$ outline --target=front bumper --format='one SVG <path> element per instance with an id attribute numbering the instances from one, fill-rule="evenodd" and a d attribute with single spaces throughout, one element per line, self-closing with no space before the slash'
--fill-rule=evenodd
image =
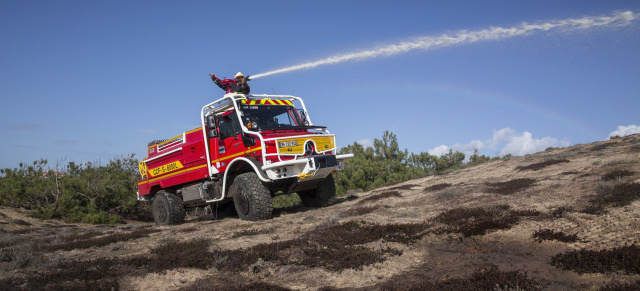
<path id="1" fill-rule="evenodd" d="M 336 170 L 340 170 L 344 169 L 344 160 L 353 157 L 353 154 L 345 154 L 341 155 L 320 155 L 303 157 L 298 159 L 274 163 L 265 165 L 261 168 L 271 180 L 286 179 L 286 178 L 297 177 L 298 181 L 305 180 L 323 179 Z"/>

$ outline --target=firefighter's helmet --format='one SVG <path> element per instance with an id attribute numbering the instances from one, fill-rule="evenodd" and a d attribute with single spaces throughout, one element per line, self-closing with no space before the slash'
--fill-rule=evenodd
<path id="1" fill-rule="evenodd" d="M 239 72 L 235 74 L 235 78 L 242 77 L 244 77 L 244 75 L 240 72 Z"/>

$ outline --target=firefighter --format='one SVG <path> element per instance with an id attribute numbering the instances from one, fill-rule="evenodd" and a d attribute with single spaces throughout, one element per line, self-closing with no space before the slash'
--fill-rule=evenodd
<path id="1" fill-rule="evenodd" d="M 248 84 L 247 85 L 247 80 L 241 72 L 239 72 L 235 75 L 235 79 L 227 79 L 221 80 L 217 78 L 214 74 L 210 74 L 212 81 L 222 89 L 226 91 L 226 93 L 238 93 L 248 95 L 250 92 L 250 88 Z"/>

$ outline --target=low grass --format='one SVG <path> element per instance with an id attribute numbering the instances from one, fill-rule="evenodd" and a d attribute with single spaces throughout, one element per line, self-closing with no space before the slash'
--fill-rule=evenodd
<path id="1" fill-rule="evenodd" d="M 524 166 L 519 166 L 515 168 L 519 171 L 525 171 L 529 170 L 536 171 L 552 165 L 563 163 L 566 163 L 571 162 L 567 159 L 553 159 L 549 160 Z"/>
<path id="2" fill-rule="evenodd" d="M 540 215 L 540 212 L 533 210 L 510 210 L 509 205 L 500 205 L 489 208 L 474 207 L 476 208 L 456 208 L 442 213 L 435 217 L 435 221 L 447 225 L 441 228 L 436 232 L 445 233 L 460 233 L 466 237 L 483 235 L 490 231 L 497 230 L 502 230 L 510 228 L 519 222 L 521 217 L 536 216 Z"/>
<path id="3" fill-rule="evenodd" d="M 559 206 L 561 207 L 554 208 L 550 213 L 552 217 L 557 218 L 564 217 L 566 213 L 573 212 L 574 210 L 574 208 L 569 206 Z"/>
<path id="4" fill-rule="evenodd" d="M 382 284 L 376 289 L 385 290 L 440 290 L 457 291 L 480 290 L 542 290 L 541 284 L 537 281 L 528 277 L 526 272 L 518 271 L 501 271 L 497 266 L 493 265 L 477 269 L 471 276 L 460 278 L 453 278 L 441 280 L 437 280 L 427 277 L 425 270 L 431 269 L 431 266 L 425 265 L 420 268 L 407 273 L 395 276 Z"/>
<path id="5" fill-rule="evenodd" d="M 579 273 L 604 273 L 621 272 L 629 274 L 640 274 L 640 247 L 634 245 L 604 250 L 578 250 L 556 255 L 551 258 L 551 265 L 564 270 L 570 270 Z"/>
<path id="6" fill-rule="evenodd" d="M 271 233 L 276 229 L 272 227 L 272 228 L 255 229 L 251 229 L 243 230 L 235 232 L 232 236 L 232 238 L 235 238 L 247 236 L 253 236 L 263 234 L 267 234 Z"/>
<path id="7" fill-rule="evenodd" d="M 400 193 L 397 191 L 386 191 L 381 193 L 369 196 L 359 201 L 357 204 L 362 204 L 370 202 L 373 202 L 392 197 L 402 197 Z"/>
<path id="8" fill-rule="evenodd" d="M 590 150 L 593 151 L 600 151 L 610 147 L 614 145 L 614 143 L 602 143 L 592 146 Z"/>
<path id="9" fill-rule="evenodd" d="M 635 291 L 640 290 L 640 280 L 638 280 L 634 282 L 618 282 L 610 283 L 601 287 L 598 291 Z"/>
<path id="10" fill-rule="evenodd" d="M 446 183 L 439 183 L 441 184 L 437 184 L 430 186 L 427 187 L 422 191 L 426 192 L 437 191 L 442 190 L 451 186 L 452 186 L 452 184 Z"/>
<path id="11" fill-rule="evenodd" d="M 589 205 L 580 212 L 597 215 L 606 213 L 608 207 L 620 207 L 629 205 L 634 201 L 640 199 L 640 183 L 633 182 L 635 183 L 619 183 L 613 186 L 603 185 L 599 186 L 595 194 L 589 201 Z"/>
<path id="12" fill-rule="evenodd" d="M 574 242 L 578 241 L 578 234 L 568 235 L 560 231 L 556 231 L 549 229 L 541 229 L 534 232 L 532 236 L 535 239 L 540 243 L 544 240 L 554 240 L 567 243 Z"/>
<path id="13" fill-rule="evenodd" d="M 11 221 L 12 225 L 13 224 L 25 226 L 31 226 L 32 224 L 23 220 L 18 219 L 14 219 L 12 220 Z"/>
<path id="14" fill-rule="evenodd" d="M 139 229 L 125 233 L 117 233 L 99 237 L 93 237 L 101 234 L 102 233 L 90 232 L 80 235 L 71 236 L 63 238 L 63 242 L 58 244 L 44 245 L 41 248 L 46 251 L 55 251 L 59 250 L 68 251 L 75 249 L 84 249 L 94 247 L 102 247 L 114 243 L 147 237 L 151 233 L 159 232 L 161 230 L 149 228 L 141 228 Z"/>
<path id="15" fill-rule="evenodd" d="M 536 184 L 536 179 L 526 178 L 520 178 L 504 182 L 490 183 L 485 183 L 485 185 L 489 187 L 484 192 L 491 193 L 495 193 L 503 195 L 507 195 L 516 193 L 529 188 Z"/>
<path id="16" fill-rule="evenodd" d="M 218 277 L 209 277 L 199 280 L 188 286 L 178 289 L 180 291 L 255 291 L 287 291 L 292 289 L 284 287 L 240 276 L 240 275 L 225 274 L 225 275 Z"/>
<path id="17" fill-rule="evenodd" d="M 581 172 L 575 171 L 565 171 L 567 172 L 562 172 L 561 175 L 573 175 L 578 174 Z"/>
<path id="18" fill-rule="evenodd" d="M 418 187 L 420 185 L 412 184 L 407 184 L 403 185 L 389 188 L 386 190 L 409 190 L 414 187 Z"/>
<path id="19" fill-rule="evenodd" d="M 634 176 L 635 172 L 628 170 L 624 170 L 616 169 L 618 170 L 613 170 L 608 172 L 601 176 L 603 181 L 620 180 L 624 177 L 630 176 Z"/>
<path id="20" fill-rule="evenodd" d="M 380 207 L 373 205 L 375 206 L 364 206 L 351 208 L 345 211 L 340 214 L 340 217 L 347 217 L 364 215 L 372 212 L 378 209 Z"/>

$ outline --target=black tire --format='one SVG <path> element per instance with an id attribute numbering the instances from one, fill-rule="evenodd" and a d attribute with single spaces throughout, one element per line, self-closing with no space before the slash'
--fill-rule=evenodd
<path id="1" fill-rule="evenodd" d="M 244 220 L 254 221 L 259 220 L 264 220 L 272 218 L 273 207 L 270 192 L 254 172 L 239 174 L 234 180 L 231 191 L 233 196 L 234 205 L 239 217 Z"/>
<path id="2" fill-rule="evenodd" d="M 331 173 L 319 184 L 318 188 L 312 190 L 302 191 L 298 193 L 299 196 L 303 205 L 309 207 L 322 207 L 330 205 L 332 201 L 335 197 L 336 191 L 334 179 Z"/>
<path id="3" fill-rule="evenodd" d="M 156 144 L 166 141 L 166 139 L 161 139 L 163 140 L 155 140 L 148 143 L 148 147 L 149 147 Z"/>
<path id="4" fill-rule="evenodd" d="M 184 205 L 183 207 L 182 199 L 174 194 L 168 192 L 164 190 L 160 190 L 155 196 L 152 207 L 152 211 L 154 220 L 157 225 L 169 225 L 178 224 L 183 223 L 186 212 Z"/>

